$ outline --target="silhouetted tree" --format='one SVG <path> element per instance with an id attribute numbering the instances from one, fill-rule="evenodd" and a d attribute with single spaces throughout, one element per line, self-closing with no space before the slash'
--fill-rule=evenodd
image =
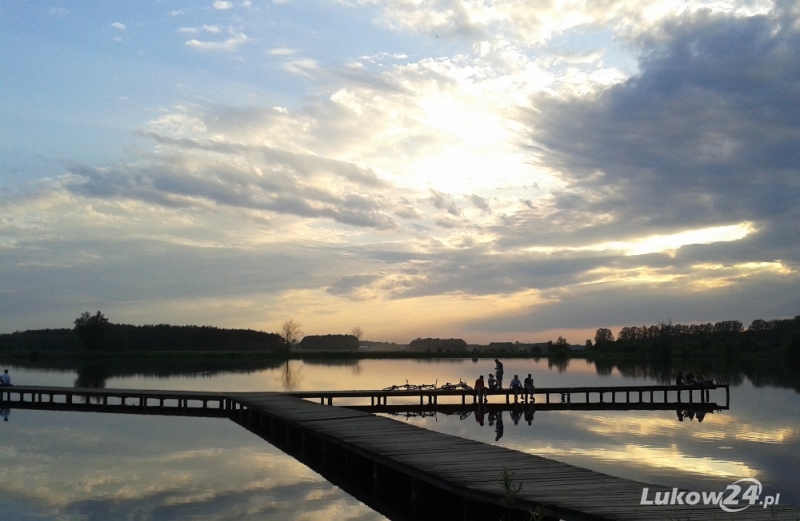
<path id="1" fill-rule="evenodd" d="M 351 329 L 350 333 L 351 335 L 356 337 L 359 341 L 363 338 L 364 334 L 363 330 L 360 326 L 355 326 Z"/>
<path id="2" fill-rule="evenodd" d="M 598 328 L 594 338 L 595 344 L 600 344 L 608 342 L 613 342 L 614 338 L 613 334 L 611 330 L 607 328 Z"/>
<path id="3" fill-rule="evenodd" d="M 97 351 L 106 347 L 106 332 L 108 320 L 99 309 L 95 315 L 91 315 L 88 311 L 81 314 L 74 322 L 74 331 L 84 345 L 88 350 Z"/>
<path id="4" fill-rule="evenodd" d="M 301 324 L 291 319 L 282 324 L 281 334 L 284 341 L 287 346 L 291 346 L 297 343 L 304 334 L 301 329 Z"/>

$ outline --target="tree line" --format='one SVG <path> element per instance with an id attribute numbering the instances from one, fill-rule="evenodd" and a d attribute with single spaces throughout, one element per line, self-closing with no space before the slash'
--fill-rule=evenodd
<path id="1" fill-rule="evenodd" d="M 742 322 L 735 320 L 727 320 L 714 323 L 691 324 L 687 325 L 661 322 L 656 325 L 622 327 L 617 336 L 618 342 L 635 341 L 667 337 L 678 337 L 719 334 L 734 334 L 746 332 L 791 331 L 797 328 L 797 324 L 800 323 L 800 316 L 793 319 L 771 320 L 755 319 L 745 331 Z M 598 328 L 595 335 L 595 344 L 601 344 L 614 341 L 613 332 L 607 328 Z"/>

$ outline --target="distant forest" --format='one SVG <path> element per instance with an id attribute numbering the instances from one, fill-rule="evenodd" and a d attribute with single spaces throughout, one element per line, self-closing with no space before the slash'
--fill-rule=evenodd
<path id="1" fill-rule="evenodd" d="M 754 320 L 746 330 L 739 321 L 687 325 L 664 323 L 652 326 L 622 327 L 616 340 L 608 328 L 597 329 L 594 343 L 587 352 L 587 357 L 592 358 L 647 360 L 660 363 L 665 362 L 680 363 L 687 360 L 712 361 L 717 366 L 749 360 L 762 360 L 780 372 L 790 371 L 797 373 L 800 369 L 800 315 L 793 319 L 773 320 Z"/>
<path id="2" fill-rule="evenodd" d="M 116 352 L 197 351 L 221 352 L 240 351 L 273 351 L 281 348 L 285 345 L 282 338 L 279 334 L 241 329 L 227 329 L 205 326 L 146 325 L 140 326 L 107 323 L 103 325 L 103 330 L 92 350 L 110 353 Z M 8 334 L 0 334 L 0 352 L 78 352 L 88 347 L 92 343 L 81 338 L 77 330 L 65 329 L 55 329 L 33 330 Z"/>
<path id="3" fill-rule="evenodd" d="M 690 325 L 663 323 L 652 325 L 622 327 L 616 338 L 608 327 L 598 329 L 593 342 L 587 341 L 585 355 L 578 355 L 570 350 L 566 340 L 560 337 L 558 341 L 536 344 L 493 342 L 488 345 L 490 352 L 523 353 L 553 357 L 622 358 L 635 360 L 728 359 L 766 358 L 790 368 L 800 369 L 800 316 L 793 319 L 773 320 L 754 320 L 746 330 L 742 323 L 734 320 Z M 99 311 L 94 315 L 85 313 L 76 319 L 74 328 L 32 330 L 0 335 L 0 354 L 50 353 L 181 352 L 274 352 L 287 349 L 287 341 L 280 334 L 241 329 L 225 329 L 209 326 L 135 325 L 111 324 Z M 306 335 L 295 347 L 301 350 L 316 351 L 359 351 L 359 344 L 371 344 L 352 335 Z M 409 352 L 424 353 L 454 353 L 467 351 L 467 343 L 461 339 L 417 338 L 409 342 Z"/>

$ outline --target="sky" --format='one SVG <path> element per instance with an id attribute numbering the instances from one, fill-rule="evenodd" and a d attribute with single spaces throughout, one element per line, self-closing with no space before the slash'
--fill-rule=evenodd
<path id="1" fill-rule="evenodd" d="M 358 325 L 367 339 L 405 343 L 416 337 L 455 337 L 479 344 L 491 341 L 544 341 L 561 336 L 582 345 L 598 329 L 648 324 L 791 318 L 800 311 L 800 4 L 782 0 L 542 0 L 308 0 L 81 2 L 51 0 L 0 3 L 0 332 L 70 326 L 83 311 L 101 310 L 113 323 L 190 324 L 277 331 L 288 318 L 301 323 L 305 334 L 347 333 Z"/>

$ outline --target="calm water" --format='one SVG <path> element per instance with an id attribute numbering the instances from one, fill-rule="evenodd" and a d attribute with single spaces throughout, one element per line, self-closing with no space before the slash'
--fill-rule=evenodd
<path id="1" fill-rule="evenodd" d="M 13 410 L 0 425 L 0 509 L 3 519 L 103 520 L 108 519 L 239 519 L 368 520 L 384 518 L 274 447 L 228 420 Z M 468 416 L 398 417 L 398 421 L 535 454 L 627 478 L 702 491 L 716 491 L 741 478 L 752 477 L 762 481 L 765 494 L 781 493 L 781 503 L 800 504 L 800 396 L 792 390 L 754 387 L 747 381 L 731 390 L 731 411 L 706 415 L 702 422 L 686 420 L 679 422 L 675 411 L 619 412 L 538 412 L 531 418 L 520 417 L 517 424 L 508 412 L 490 422 L 487 416 L 481 426 L 473 410 Z M 383 388 L 389 384 L 473 381 L 479 373 L 488 374 L 494 364 L 488 360 L 404 361 L 367 360 L 352 364 L 320 365 L 296 360 L 281 368 L 253 372 L 152 378 L 138 376 L 107 379 L 106 387 L 162 389 L 241 391 Z M 549 369 L 546 360 L 506 360 L 506 376 L 532 374 L 538 387 L 589 385 L 636 385 L 657 382 L 643 378 L 625 378 L 616 372 L 600 377 L 591 364 L 573 360 L 564 372 Z M 77 375 L 72 372 L 49 372 L 10 367 L 15 384 L 73 386 Z"/>

